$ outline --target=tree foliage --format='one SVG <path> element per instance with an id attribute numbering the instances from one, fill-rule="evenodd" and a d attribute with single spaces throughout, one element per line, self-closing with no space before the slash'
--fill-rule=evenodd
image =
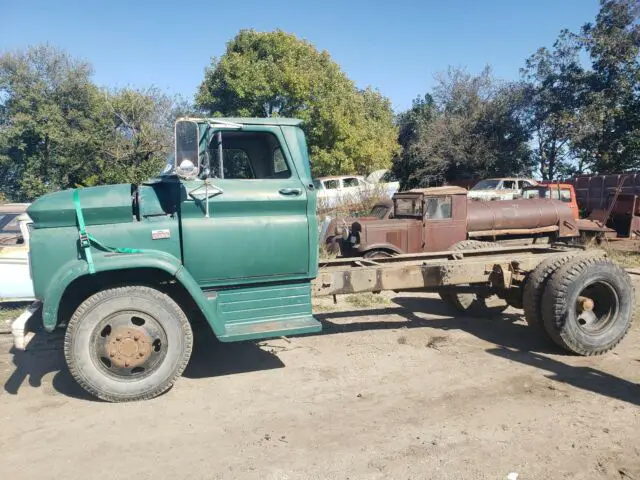
<path id="1" fill-rule="evenodd" d="M 534 136 L 534 155 L 542 178 L 549 179 L 585 171 L 608 173 L 640 168 L 640 70 L 639 55 L 640 43 L 639 6 L 635 0 L 601 0 L 601 8 L 594 24 L 586 23 L 578 33 L 563 31 L 550 51 L 543 47 L 528 59 L 522 73 L 527 86 L 527 122 Z M 585 65 L 580 57 L 588 57 L 590 65 Z"/>
<path id="2" fill-rule="evenodd" d="M 530 164 L 529 158 L 528 135 L 519 117 L 522 93 L 518 85 L 497 83 L 488 68 L 478 75 L 471 75 L 462 69 L 451 69 L 438 77 L 438 82 L 432 94 L 416 98 L 411 109 L 398 115 L 399 139 L 403 152 L 394 160 L 394 170 L 405 188 L 435 184 L 456 179 L 504 175 L 528 172 Z"/>
<path id="3" fill-rule="evenodd" d="M 66 53 L 49 46 L 37 46 L 24 52 L 6 53 L 0 56 L 0 192 L 15 200 L 29 200 L 50 191 L 66 188 L 120 182 L 139 182 L 158 172 L 165 162 L 171 140 L 171 113 L 175 103 L 156 89 L 139 90 L 129 89 L 109 91 L 98 88 L 91 80 L 92 68 L 88 63 L 73 59 Z"/>
<path id="4" fill-rule="evenodd" d="M 243 30 L 227 44 L 226 53 L 220 59 L 214 57 L 196 96 L 196 105 L 214 116 L 281 116 L 302 118 L 311 154 L 314 173 L 318 175 L 357 173 L 364 174 L 376 169 L 388 167 L 392 157 L 397 150 L 397 131 L 393 123 L 393 114 L 389 100 L 370 88 L 359 90 L 325 51 L 320 52 L 311 44 L 279 30 L 264 33 L 251 30 Z"/>

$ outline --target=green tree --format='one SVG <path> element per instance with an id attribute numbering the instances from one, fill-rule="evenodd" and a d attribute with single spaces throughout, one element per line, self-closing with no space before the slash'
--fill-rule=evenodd
<path id="1" fill-rule="evenodd" d="M 460 69 L 449 69 L 447 73 L 438 76 L 438 82 L 432 94 L 415 100 L 411 109 L 399 115 L 398 120 L 402 153 L 394 160 L 394 171 L 401 181 L 403 188 L 434 185 L 447 180 L 526 173 L 530 170 L 530 153 L 527 144 L 529 137 L 520 118 L 522 93 L 518 85 L 497 83 L 488 68 L 475 77 Z"/>
<path id="2" fill-rule="evenodd" d="M 577 34 L 563 30 L 551 50 L 541 48 L 527 60 L 522 73 L 526 85 L 527 123 L 534 138 L 534 156 L 543 179 L 551 179 L 589 170 L 593 172 L 607 173 L 640 168 L 640 67 L 639 58 L 640 46 L 639 3 L 634 0 L 601 0 L 601 8 L 594 24 L 586 23 Z M 591 61 L 589 66 L 581 59 L 585 57 Z"/>
<path id="3" fill-rule="evenodd" d="M 591 62 L 591 69 L 586 78 L 586 89 L 580 114 L 580 130 L 574 139 L 574 150 L 591 170 L 607 173 L 640 168 L 640 4 L 635 0 L 601 0 L 601 8 L 594 24 L 587 23 L 576 37 L 576 44 L 588 52 Z"/>
<path id="4" fill-rule="evenodd" d="M 379 93 L 369 88 L 360 91 L 325 51 L 320 52 L 311 44 L 279 30 L 265 33 L 242 29 L 227 45 L 225 54 L 220 58 L 213 58 L 196 96 L 196 106 L 216 116 L 281 116 L 302 118 L 311 154 L 314 173 L 318 175 L 345 173 L 367 173 L 372 170 L 389 167 L 393 155 L 398 151 L 397 136 L 390 102 Z"/>
<path id="5" fill-rule="evenodd" d="M 526 115 L 527 126 L 532 134 L 534 142 L 533 155 L 541 177 L 545 180 L 554 179 L 559 174 L 566 174 L 572 171 L 571 139 L 575 132 L 586 74 L 580 63 L 579 49 L 569 31 L 563 31 L 551 50 L 543 47 L 526 60 L 526 65 L 521 71 L 525 81 Z"/>
<path id="6" fill-rule="evenodd" d="M 0 192 L 15 200 L 29 200 L 48 192 L 65 188 L 120 182 L 139 182 L 157 172 L 164 165 L 171 142 L 171 119 L 174 106 L 174 101 L 155 89 L 107 91 L 97 87 L 91 80 L 92 70 L 89 64 L 72 58 L 64 52 L 49 46 L 36 46 L 23 52 L 5 53 L 0 56 Z"/>

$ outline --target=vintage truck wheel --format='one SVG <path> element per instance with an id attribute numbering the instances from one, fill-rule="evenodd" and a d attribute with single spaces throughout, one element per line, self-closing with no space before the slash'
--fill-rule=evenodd
<path id="1" fill-rule="evenodd" d="M 470 316 L 483 317 L 491 317 L 498 316 L 508 308 L 508 303 L 490 291 L 483 292 L 481 291 L 476 293 L 466 293 L 442 292 L 439 294 L 442 300 L 449 305 L 459 311 Z M 472 250 L 495 247 L 496 243 L 471 240 L 463 240 L 454 245 L 450 250 Z"/>
<path id="2" fill-rule="evenodd" d="M 553 273 L 545 288 L 542 310 L 544 329 L 557 344 L 571 352 L 582 355 L 598 355 L 613 349 L 627 333 L 632 323 L 634 311 L 634 290 L 632 282 L 626 271 L 606 258 L 590 256 L 592 257 L 575 257 Z"/>
<path id="3" fill-rule="evenodd" d="M 537 265 L 535 269 L 530 273 L 524 283 L 523 300 L 523 311 L 528 325 L 537 329 L 542 329 L 542 297 L 546 286 L 552 274 L 568 262 L 577 257 L 583 258 L 590 257 L 598 258 L 603 256 L 605 252 L 599 251 L 587 251 L 579 253 L 569 252 L 567 254 L 548 258 Z"/>
<path id="4" fill-rule="evenodd" d="M 393 256 L 397 254 L 396 253 L 386 250 L 380 249 L 376 249 L 366 252 L 363 256 L 363 258 L 368 259 L 384 258 L 388 258 Z"/>
<path id="5" fill-rule="evenodd" d="M 88 392 L 106 401 L 115 402 L 129 401 L 153 398 L 170 388 L 183 371 L 190 357 L 193 342 L 191 327 L 183 311 L 170 297 L 155 289 L 142 286 L 132 286 L 104 290 L 92 295 L 77 308 L 68 325 L 65 337 L 64 353 L 70 371 L 75 380 Z"/>

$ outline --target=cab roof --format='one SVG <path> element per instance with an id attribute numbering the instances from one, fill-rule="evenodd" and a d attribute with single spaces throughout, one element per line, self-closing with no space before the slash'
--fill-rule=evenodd
<path id="1" fill-rule="evenodd" d="M 304 122 L 300 119 L 280 117 L 259 118 L 255 117 L 221 117 L 199 118 L 184 117 L 176 120 L 212 121 L 225 123 L 224 122 L 246 125 L 268 125 L 291 126 L 297 126 Z"/>

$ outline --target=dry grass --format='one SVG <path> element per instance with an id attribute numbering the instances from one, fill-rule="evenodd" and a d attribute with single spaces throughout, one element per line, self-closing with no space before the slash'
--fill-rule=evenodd
<path id="1" fill-rule="evenodd" d="M 338 253 L 329 251 L 326 244 L 320 242 L 319 247 L 319 257 L 320 261 L 333 259 L 337 257 Z"/>
<path id="2" fill-rule="evenodd" d="M 378 306 L 388 305 L 390 303 L 389 299 L 379 294 L 367 293 L 357 294 L 347 295 L 345 299 L 347 303 L 357 308 L 372 308 Z"/>
<path id="3" fill-rule="evenodd" d="M 0 332 L 5 333 L 10 331 L 10 326 L 12 321 L 16 319 L 19 315 L 23 313 L 25 309 L 29 306 L 29 303 L 15 302 L 0 304 Z"/>
<path id="4" fill-rule="evenodd" d="M 370 189 L 360 191 L 341 198 L 329 200 L 320 198 L 317 203 L 317 210 L 319 217 L 323 218 L 328 215 L 334 218 L 341 218 L 349 216 L 360 216 L 367 215 L 375 204 L 381 201 L 390 199 L 384 187 L 375 186 Z"/>
<path id="5" fill-rule="evenodd" d="M 0 304 L 0 321 L 13 320 L 19 316 L 29 305 L 29 303 L 8 303 L 6 304 Z"/>
<path id="6" fill-rule="evenodd" d="M 608 256 L 615 262 L 619 264 L 622 268 L 635 268 L 640 267 L 640 252 L 636 253 L 637 252 L 622 251 L 611 248 L 612 247 L 603 246 L 602 248 L 606 251 Z"/>

